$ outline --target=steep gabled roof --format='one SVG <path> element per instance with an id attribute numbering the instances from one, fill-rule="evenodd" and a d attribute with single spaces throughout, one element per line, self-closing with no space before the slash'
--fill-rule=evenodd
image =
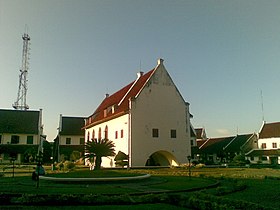
<path id="1" fill-rule="evenodd" d="M 61 125 L 62 127 L 60 132 L 58 133 L 61 135 L 84 135 L 84 130 L 81 129 L 83 128 L 85 123 L 84 122 L 85 117 L 72 117 L 62 116 L 62 120 Z"/>
<path id="2" fill-rule="evenodd" d="M 107 96 L 101 103 L 92 115 L 87 119 L 86 123 L 86 127 L 101 121 L 113 118 L 117 116 L 121 115 L 125 113 L 129 110 L 129 98 L 133 98 L 139 94 L 149 79 L 156 69 L 156 68 L 151 70 L 145 74 L 140 74 L 137 79 L 121 89 L 110 96 Z"/>
<path id="3" fill-rule="evenodd" d="M 218 153 L 222 151 L 223 151 L 224 147 L 234 138 L 236 138 L 233 136 L 231 137 L 226 137 L 216 138 L 212 138 L 208 139 L 205 143 L 200 146 L 200 148 L 203 153 L 207 153 L 211 154 Z"/>
<path id="4" fill-rule="evenodd" d="M 280 137 L 280 122 L 276 122 L 274 123 L 264 123 L 259 134 L 259 138 L 261 139 L 266 138 L 271 138 Z"/>
<path id="5" fill-rule="evenodd" d="M 227 146 L 226 144 L 225 151 L 230 152 L 239 152 L 241 147 L 255 134 L 245 134 L 243 135 L 237 135 Z"/>
<path id="6" fill-rule="evenodd" d="M 0 133 L 21 134 L 38 134 L 39 132 L 39 123 L 40 111 L 33 111 L 27 110 L 29 111 L 15 110 L 10 110 L 0 109 Z"/>
<path id="7" fill-rule="evenodd" d="M 200 139 L 196 141 L 198 147 L 200 148 L 207 140 L 202 140 Z"/>

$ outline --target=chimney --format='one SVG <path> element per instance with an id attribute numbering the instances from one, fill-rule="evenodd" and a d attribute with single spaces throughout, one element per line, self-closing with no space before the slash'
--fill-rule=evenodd
<path id="1" fill-rule="evenodd" d="M 158 61 L 158 65 L 163 64 L 163 61 L 165 61 L 161 58 L 159 58 Z"/>
<path id="2" fill-rule="evenodd" d="M 105 95 L 105 98 L 108 98 L 109 96 L 109 94 L 107 92 Z"/>
<path id="3" fill-rule="evenodd" d="M 141 77 L 142 75 L 143 77 L 144 72 L 141 71 L 137 73 L 137 79 Z"/>

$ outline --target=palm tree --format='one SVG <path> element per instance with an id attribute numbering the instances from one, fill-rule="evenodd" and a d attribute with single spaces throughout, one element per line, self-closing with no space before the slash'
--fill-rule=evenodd
<path id="1" fill-rule="evenodd" d="M 92 139 L 92 140 L 87 142 L 85 146 L 85 158 L 87 158 L 91 159 L 95 157 L 95 165 L 94 170 L 99 170 L 101 167 L 102 157 L 113 156 L 115 155 L 115 148 L 114 150 L 115 145 L 114 145 L 113 141 L 106 139 Z"/>

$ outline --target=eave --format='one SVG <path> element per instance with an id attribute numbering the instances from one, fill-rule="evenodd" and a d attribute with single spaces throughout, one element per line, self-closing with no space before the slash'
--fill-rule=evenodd
<path id="1" fill-rule="evenodd" d="M 94 122 L 90 124 L 83 127 L 82 129 L 87 129 L 102 123 L 115 119 L 129 113 L 129 111 L 123 111 L 118 113 L 117 113 L 108 117 L 102 119 Z"/>

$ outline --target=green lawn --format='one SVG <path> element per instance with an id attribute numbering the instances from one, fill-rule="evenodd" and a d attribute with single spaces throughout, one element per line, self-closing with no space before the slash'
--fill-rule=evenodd
<path id="1" fill-rule="evenodd" d="M 246 183 L 247 187 L 244 191 L 237 192 L 232 194 L 226 195 L 226 197 L 231 199 L 248 201 L 277 209 L 280 209 L 280 180 L 264 179 L 257 180 L 255 179 L 247 179 L 243 181 Z"/>
<path id="2" fill-rule="evenodd" d="M 202 191 L 205 193 L 209 193 L 213 195 L 218 195 L 217 192 L 221 193 L 217 197 L 250 202 L 276 209 L 280 209 L 280 169 L 262 169 L 240 168 L 208 168 L 192 169 L 191 178 L 188 177 L 188 170 L 183 168 L 149 169 L 113 170 L 90 171 L 86 168 L 80 168 L 73 172 L 65 173 L 53 173 L 47 167 L 47 171 L 51 176 L 64 177 L 104 177 L 135 176 L 143 174 L 152 174 L 150 179 L 130 182 L 88 183 L 58 183 L 49 181 L 41 180 L 39 184 L 39 188 L 36 188 L 36 182 L 31 180 L 31 172 L 30 167 L 18 167 L 15 171 L 15 177 L 11 178 L 11 169 L 9 168 L 4 171 L 4 177 L 0 177 L 0 183 L 1 187 L 0 192 L 5 193 L 39 194 L 48 195 L 75 194 L 112 194 L 127 195 L 131 193 L 137 193 L 173 190 L 181 190 L 195 188 L 210 185 L 219 180 L 221 184 L 218 188 Z M 176 209 L 179 207 L 166 204 L 152 204 L 133 205 L 133 209 Z M 100 207 L 94 209 L 131 209 L 130 206 L 104 206 Z M 233 189 L 241 183 L 247 187 L 243 190 L 232 193 Z M 192 193 L 184 193 L 182 192 L 177 195 L 182 195 L 187 197 L 192 195 Z M 84 206 L 79 209 L 88 209 Z M 55 207 L 49 207 L 49 209 L 55 209 Z M 36 209 L 36 207 L 33 208 L 29 207 L 29 209 Z"/>
<path id="3" fill-rule="evenodd" d="M 94 206 L 74 206 L 76 207 L 70 206 L 57 206 L 59 207 L 51 206 L 18 206 L 11 209 L 30 210 L 41 210 L 42 208 L 45 210 L 67 210 L 75 208 L 75 210 L 93 210 L 91 209 L 98 210 L 113 210 L 111 209 L 118 210 L 132 210 L 130 209 L 137 210 L 159 210 L 157 209 L 164 210 L 186 210 L 186 208 L 165 204 L 143 204 L 139 205 L 118 205 L 110 206 L 112 205 Z M 1 209 L 6 210 L 10 210 L 12 206 L 1 206 Z"/>

